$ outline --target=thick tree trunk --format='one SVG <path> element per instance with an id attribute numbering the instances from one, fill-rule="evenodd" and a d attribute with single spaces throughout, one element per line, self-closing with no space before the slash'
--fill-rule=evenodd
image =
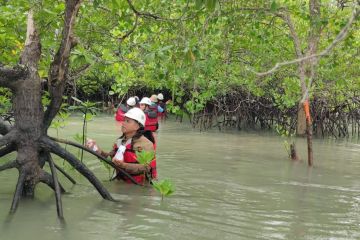
<path id="1" fill-rule="evenodd" d="M 63 91 L 66 79 L 65 78 L 69 65 L 70 50 L 74 45 L 74 39 L 72 34 L 76 16 L 80 6 L 81 0 L 67 0 L 66 3 L 64 28 L 62 41 L 58 51 L 51 65 L 49 73 L 50 79 L 50 90 L 52 101 L 45 114 L 44 112 L 41 97 L 41 81 L 38 72 L 38 64 L 41 54 L 41 48 L 39 36 L 36 29 L 32 11 L 29 11 L 27 25 L 27 32 L 24 50 L 21 56 L 19 67 L 7 68 L 0 65 L 0 86 L 7 87 L 14 93 L 13 103 L 15 126 L 10 126 L 0 119 L 0 133 L 3 137 L 0 136 L 0 157 L 17 149 L 17 156 L 15 160 L 0 166 L 0 171 L 16 167 L 19 172 L 18 180 L 10 212 L 15 212 L 19 202 L 22 197 L 33 197 L 36 185 L 40 182 L 45 183 L 55 191 L 57 205 L 58 215 L 61 219 L 63 215 L 61 200 L 61 194 L 64 190 L 58 181 L 56 171 L 56 166 L 50 155 L 50 151 L 54 152 L 69 162 L 94 185 L 104 199 L 113 200 L 108 191 L 103 187 L 101 183 L 89 169 L 71 154 L 50 140 L 46 142 L 43 140 L 48 140 L 47 131 L 53 119 L 56 115 L 61 105 Z M 50 163 L 51 175 L 42 169 L 46 162 Z M 71 181 L 75 182 L 69 175 L 68 177 Z"/>
<path id="2" fill-rule="evenodd" d="M 41 81 L 38 72 L 38 63 L 40 59 L 41 51 L 40 42 L 31 11 L 29 13 L 27 27 L 27 36 L 25 44 L 25 48 L 22 54 L 20 62 L 27 67 L 28 71 L 26 75 L 18 82 L 14 90 L 14 96 L 13 103 L 15 124 L 14 129 L 16 132 L 15 144 L 18 151 L 17 160 L 19 172 L 25 175 L 22 193 L 23 196 L 33 196 L 35 187 L 39 180 L 39 175 L 41 171 L 39 164 L 39 148 L 38 143 L 42 133 L 43 110 L 41 100 Z"/>

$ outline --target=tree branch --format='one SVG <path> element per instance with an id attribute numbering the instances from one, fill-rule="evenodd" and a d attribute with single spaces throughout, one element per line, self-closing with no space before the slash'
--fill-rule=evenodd
<path id="1" fill-rule="evenodd" d="M 36 28 L 32 9 L 30 9 L 28 13 L 27 20 L 27 31 L 26 35 L 25 46 L 20 58 L 20 63 L 27 66 L 28 68 L 32 68 L 30 72 L 37 72 L 38 67 L 38 63 L 40 59 L 41 55 L 41 47 L 39 35 Z"/>
<path id="2" fill-rule="evenodd" d="M 7 134 L 11 129 L 12 127 L 9 123 L 5 121 L 0 117 L 0 134 L 3 135 Z"/>
<path id="3" fill-rule="evenodd" d="M 134 13 L 138 16 L 149 17 L 155 19 L 155 20 L 162 19 L 164 19 L 159 16 L 155 15 L 151 13 L 145 12 L 139 12 L 134 6 L 131 0 L 127 0 L 129 6 Z"/>
<path id="4" fill-rule="evenodd" d="M 82 149 L 87 152 L 97 157 L 102 161 L 106 163 L 119 171 L 128 178 L 129 178 L 131 182 L 137 185 L 139 185 L 132 176 L 123 169 L 119 168 L 111 161 L 94 151 L 93 151 L 86 147 L 80 144 L 73 142 L 67 140 L 50 137 L 50 139 L 57 142 L 66 144 Z"/>
<path id="5" fill-rule="evenodd" d="M 138 21 L 139 15 L 135 13 L 135 23 L 133 25 L 132 29 L 131 29 L 125 34 L 119 38 L 120 43 L 122 42 L 134 32 L 138 24 Z"/>
<path id="6" fill-rule="evenodd" d="M 322 57 L 328 55 L 333 48 L 347 36 L 352 24 L 356 21 L 357 16 L 359 16 L 360 12 L 360 5 L 358 4 L 353 10 L 353 12 L 347 23 L 334 40 L 326 49 L 317 54 L 314 54 L 292 60 L 279 63 L 275 64 L 275 66 L 269 70 L 265 72 L 257 72 L 250 69 L 253 73 L 254 73 L 259 77 L 261 77 L 269 75 L 273 73 L 278 69 L 283 66 L 289 65 L 302 62 L 309 59 Z"/>
<path id="7" fill-rule="evenodd" d="M 91 65 L 92 64 L 86 64 L 82 66 L 75 70 L 70 73 L 69 78 L 70 81 L 74 81 L 86 71 Z"/>
<path id="8" fill-rule="evenodd" d="M 73 34 L 74 27 L 76 16 L 79 10 L 82 0 L 67 0 L 66 3 L 64 23 L 64 26 L 62 34 L 62 38 L 60 46 L 55 56 L 53 61 L 50 66 L 48 84 L 49 82 L 49 92 L 51 97 L 51 101 L 49 106 L 46 111 L 44 117 L 44 128 L 47 130 L 60 108 L 62 103 L 62 100 L 66 78 L 69 66 L 69 61 L 71 49 L 75 46 L 77 42 Z"/>
<path id="9" fill-rule="evenodd" d="M 11 144 L 14 140 L 16 136 L 16 132 L 17 131 L 13 130 L 7 133 L 7 134 L 0 138 L 0 147 L 5 146 L 3 145 Z"/>
<path id="10" fill-rule="evenodd" d="M 86 177 L 91 184 L 95 187 L 103 198 L 109 200 L 114 201 L 114 200 L 110 194 L 106 189 L 91 171 L 81 162 L 72 154 L 64 149 L 59 145 L 55 142 L 48 138 L 42 138 L 41 141 L 44 146 L 45 147 L 49 148 L 49 151 L 53 153 L 62 158 L 72 165 L 75 169 L 85 177 Z"/>
<path id="11" fill-rule="evenodd" d="M 17 162 L 14 160 L 9 162 L 8 162 L 0 166 L 0 171 L 3 171 L 8 169 L 15 168 L 17 166 Z"/>
<path id="12" fill-rule="evenodd" d="M 17 85 L 18 80 L 20 80 L 22 79 L 27 75 L 28 71 L 26 67 L 22 65 L 17 65 L 14 67 L 8 67 L 0 64 L 0 86 L 9 88 L 12 90 L 14 90 L 16 83 Z"/>
<path id="13" fill-rule="evenodd" d="M 7 146 L 0 149 L 0 157 L 2 157 L 8 154 L 9 154 L 15 150 L 15 145 L 11 144 L 8 144 Z"/>
<path id="14" fill-rule="evenodd" d="M 299 58 L 303 56 L 301 48 L 301 45 L 300 40 L 296 31 L 292 20 L 288 12 L 284 13 L 279 13 L 278 16 L 279 16 L 285 21 L 288 26 L 290 33 L 291 36 L 293 40 L 295 50 L 297 58 Z"/>

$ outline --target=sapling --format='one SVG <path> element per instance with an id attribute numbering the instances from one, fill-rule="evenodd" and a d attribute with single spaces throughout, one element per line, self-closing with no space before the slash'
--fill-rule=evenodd
<path id="1" fill-rule="evenodd" d="M 79 140 L 78 138 L 81 136 L 81 142 L 79 141 L 82 145 L 84 145 L 87 137 L 87 123 L 92 120 L 95 115 L 96 117 L 96 111 L 99 109 L 95 107 L 96 105 L 96 103 L 94 103 L 87 101 L 84 102 L 74 97 L 72 97 L 75 101 L 79 103 L 81 105 L 75 106 L 70 106 L 69 109 L 79 111 L 83 113 L 83 119 L 82 134 L 83 135 L 78 135 L 75 140 Z M 82 163 L 83 160 L 83 151 L 81 148 L 81 155 L 80 159 Z"/>
<path id="2" fill-rule="evenodd" d="M 174 187 L 173 183 L 168 179 L 163 179 L 165 180 L 156 181 L 152 181 L 152 184 L 155 189 L 160 193 L 163 201 L 164 196 L 169 196 L 174 193 L 175 190 Z"/>
<path id="3" fill-rule="evenodd" d="M 168 196 L 172 194 L 174 191 L 174 187 L 172 183 L 169 179 L 164 179 L 166 180 L 156 181 L 150 180 L 153 187 L 154 188 L 161 194 L 163 201 L 164 196 Z M 146 165 L 148 166 L 154 158 L 155 154 L 154 152 L 150 151 L 137 151 L 136 153 L 137 157 L 137 161 L 141 164 Z M 147 176 L 148 179 L 151 179 L 151 177 Z M 144 175 L 146 174 L 148 173 L 144 173 Z"/>

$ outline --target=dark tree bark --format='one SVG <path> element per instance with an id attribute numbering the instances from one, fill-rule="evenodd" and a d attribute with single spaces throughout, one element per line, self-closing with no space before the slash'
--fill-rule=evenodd
<path id="1" fill-rule="evenodd" d="M 0 166 L 0 171 L 12 168 L 18 168 L 19 175 L 10 212 L 15 213 L 21 197 L 33 197 L 36 185 L 40 182 L 45 183 L 55 191 L 58 215 L 61 219 L 63 215 L 61 200 L 61 193 L 65 191 L 58 181 L 56 170 L 56 166 L 51 157 L 50 152 L 54 153 L 69 162 L 77 170 L 88 179 L 91 184 L 96 188 L 104 199 L 114 200 L 93 173 L 70 153 L 48 138 L 47 132 L 53 119 L 61 107 L 64 88 L 69 67 L 69 59 L 71 50 L 76 43 L 73 31 L 81 0 L 66 0 L 64 24 L 60 46 L 49 69 L 49 88 L 51 100 L 50 104 L 45 113 L 41 98 L 41 80 L 38 73 L 38 66 L 41 56 L 41 47 L 39 35 L 33 17 L 32 9 L 28 12 L 27 29 L 25 45 L 18 65 L 11 67 L 0 65 L 0 86 L 9 88 L 13 94 L 13 104 L 15 124 L 11 126 L 2 119 L 0 121 L 0 158 L 16 150 L 17 155 L 15 160 Z M 50 166 L 51 174 L 44 171 L 43 167 L 47 161 Z M 68 174 L 69 181 L 75 182 Z"/>

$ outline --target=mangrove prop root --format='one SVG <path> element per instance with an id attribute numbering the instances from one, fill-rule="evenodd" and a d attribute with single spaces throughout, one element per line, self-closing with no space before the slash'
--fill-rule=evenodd
<path id="1" fill-rule="evenodd" d="M 64 170 L 59 166 L 58 165 L 54 163 L 55 168 L 63 174 L 68 180 L 74 184 L 77 184 L 77 182 Z"/>
<path id="2" fill-rule="evenodd" d="M 25 172 L 21 171 L 19 171 L 19 175 L 18 180 L 14 194 L 14 195 L 12 203 L 10 210 L 11 215 L 12 214 L 15 213 L 22 195 L 23 190 L 24 188 L 25 176 L 26 176 Z"/>
<path id="3" fill-rule="evenodd" d="M 114 201 L 114 200 L 108 191 L 88 168 L 82 163 L 72 154 L 64 149 L 59 145 L 55 142 L 47 138 L 48 139 L 43 139 L 44 144 L 46 144 L 50 151 L 56 155 L 64 159 L 86 178 L 87 178 L 90 183 L 96 188 L 99 193 L 104 199 Z"/>
<path id="4" fill-rule="evenodd" d="M 49 138 L 52 140 L 57 142 L 62 143 L 76 147 L 82 149 L 87 152 L 97 157 L 102 161 L 106 163 L 115 169 L 117 169 L 120 173 L 128 178 L 133 183 L 137 185 L 141 185 L 142 184 L 138 184 L 132 176 L 124 170 L 120 168 L 116 167 L 116 165 L 111 161 L 105 158 L 101 155 L 80 144 L 73 142 L 67 140 L 54 138 Z"/>
<path id="5" fill-rule="evenodd" d="M 61 197 L 61 192 L 58 180 L 57 175 L 56 169 L 52 158 L 50 154 L 49 155 L 49 163 L 51 171 L 51 172 L 53 179 L 55 191 L 55 195 L 57 208 L 58 217 L 61 218 L 63 218 L 63 211 Z"/>

